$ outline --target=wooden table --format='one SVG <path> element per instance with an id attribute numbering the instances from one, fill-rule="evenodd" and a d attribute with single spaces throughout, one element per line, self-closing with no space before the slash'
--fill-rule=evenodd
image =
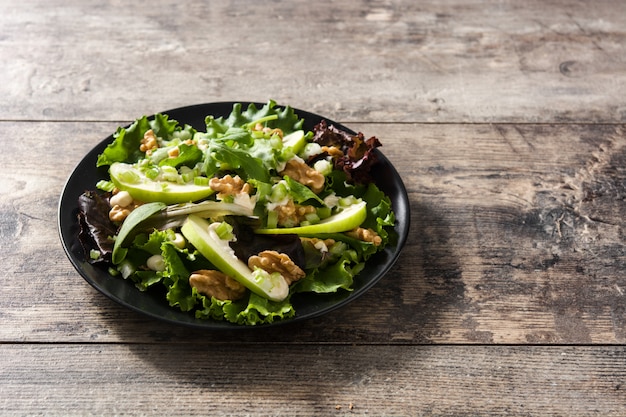
<path id="1" fill-rule="evenodd" d="M 3 415 L 403 415 L 626 416 L 626 241 L 623 223 L 626 212 L 626 3 L 618 0 L 440 1 L 151 1 L 4 0 L 0 17 L 0 136 L 0 264 L 0 406 Z M 370 291 L 344 308 L 303 323 L 259 331 L 205 332 L 164 324 L 127 310 L 97 292 L 80 277 L 64 255 L 57 232 L 57 206 L 64 182 L 84 155 L 111 132 L 139 116 L 195 103 L 235 100 L 264 102 L 270 99 L 324 115 L 384 142 L 382 150 L 402 175 L 410 196 L 412 232 L 396 266 Z"/>

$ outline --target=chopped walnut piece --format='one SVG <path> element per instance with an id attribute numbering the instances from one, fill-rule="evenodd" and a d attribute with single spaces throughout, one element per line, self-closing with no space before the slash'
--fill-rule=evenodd
<path id="1" fill-rule="evenodd" d="M 214 191 L 218 192 L 218 198 L 222 198 L 229 195 L 234 195 L 238 194 L 242 192 L 249 194 L 251 190 L 250 185 L 237 175 L 235 176 L 227 175 L 220 178 L 215 177 L 210 179 L 209 183 L 209 187 Z"/>
<path id="2" fill-rule="evenodd" d="M 322 146 L 321 148 L 322 152 L 326 153 L 330 156 L 334 158 L 336 157 L 339 158 L 343 157 L 344 153 L 341 149 L 335 146 Z"/>
<path id="3" fill-rule="evenodd" d="M 214 270 L 199 270 L 192 273 L 189 279 L 189 284 L 200 293 L 221 300 L 236 300 L 242 298 L 246 292 L 246 288 L 237 281 L 222 272 Z"/>
<path id="4" fill-rule="evenodd" d="M 373 243 L 375 246 L 379 246 L 382 242 L 382 238 L 373 230 L 368 228 L 369 229 L 361 228 L 360 227 L 353 230 L 345 233 L 349 236 L 358 239 L 362 241 Z"/>
<path id="5" fill-rule="evenodd" d="M 251 269 L 258 268 L 262 269 L 269 273 L 279 272 L 286 281 L 288 285 L 303 278 L 306 275 L 304 271 L 291 260 L 288 255 L 274 251 L 270 251 L 266 250 L 255 256 L 251 256 L 248 260 L 248 265 Z"/>
<path id="6" fill-rule="evenodd" d="M 140 146 L 140 151 L 150 154 L 153 151 L 158 148 L 157 139 L 152 129 L 147 130 L 144 135 L 145 136 L 141 139 Z"/>
<path id="7" fill-rule="evenodd" d="M 129 214 L 143 203 L 133 199 L 129 193 L 125 191 L 121 191 L 116 188 L 112 191 L 112 196 L 109 200 L 109 204 L 111 208 L 109 212 L 109 219 L 114 222 L 123 222 Z"/>
<path id="8" fill-rule="evenodd" d="M 262 131 L 265 135 L 269 134 L 270 136 L 274 135 L 278 135 L 282 140 L 284 134 L 281 128 L 273 128 L 267 127 L 260 123 L 256 123 L 252 130 L 257 131 Z"/>
<path id="9" fill-rule="evenodd" d="M 280 137 L 282 139 L 284 135 L 282 130 L 279 128 L 274 128 L 274 129 L 267 127 L 266 126 L 263 130 L 264 133 L 269 134 L 270 134 L 270 136 L 276 135 Z"/>
<path id="10" fill-rule="evenodd" d="M 286 175 L 298 182 L 309 187 L 316 194 L 322 191 L 325 183 L 325 177 L 318 171 L 312 168 L 302 161 L 295 158 L 288 161 L 285 167 L 281 173 L 281 175 Z"/>
<path id="11" fill-rule="evenodd" d="M 179 156 L 180 155 L 180 151 L 178 147 L 175 147 L 167 151 L 169 159 L 170 158 L 175 158 Z"/>
<path id="12" fill-rule="evenodd" d="M 124 221 L 131 211 L 130 209 L 125 207 L 121 207 L 120 205 L 114 205 L 109 212 L 109 219 L 114 222 L 120 222 Z"/>
<path id="13" fill-rule="evenodd" d="M 278 214 L 277 224 L 281 226 L 292 227 L 297 225 L 304 221 L 307 214 L 315 213 L 317 209 L 313 206 L 307 205 L 308 206 L 301 205 L 297 205 L 290 199 L 286 204 L 278 206 L 274 209 Z"/>

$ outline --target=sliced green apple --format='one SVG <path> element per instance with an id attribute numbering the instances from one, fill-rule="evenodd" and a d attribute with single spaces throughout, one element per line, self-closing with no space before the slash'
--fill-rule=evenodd
<path id="1" fill-rule="evenodd" d="M 282 301 L 289 295 L 289 287 L 282 275 L 276 273 L 270 274 L 260 269 L 253 271 L 243 262 L 237 258 L 232 248 L 228 245 L 228 241 L 219 238 L 216 228 L 222 223 L 211 223 L 195 215 L 190 215 L 182 226 L 181 231 L 184 237 L 205 257 L 217 268 L 222 272 L 236 280 L 253 292 L 260 296 L 273 301 Z"/>
<path id="2" fill-rule="evenodd" d="M 322 220 L 318 223 L 304 226 L 284 228 L 276 228 L 256 229 L 255 232 L 261 234 L 295 234 L 304 235 L 320 233 L 338 233 L 348 231 L 360 226 L 367 217 L 366 204 L 363 200 L 346 208 L 339 213 L 330 216 Z"/>
<path id="3" fill-rule="evenodd" d="M 205 198 L 215 193 L 208 185 L 180 184 L 167 181 L 155 181 L 147 177 L 143 172 L 132 165 L 119 162 L 111 164 L 109 171 L 111 180 L 118 189 L 126 191 L 136 200 L 144 202 L 163 202 L 167 204 L 173 204 L 197 201 Z"/>
<path id="4" fill-rule="evenodd" d="M 284 136 L 282 140 L 284 148 L 290 148 L 294 154 L 298 154 L 304 147 L 306 143 L 304 130 L 298 130 Z"/>

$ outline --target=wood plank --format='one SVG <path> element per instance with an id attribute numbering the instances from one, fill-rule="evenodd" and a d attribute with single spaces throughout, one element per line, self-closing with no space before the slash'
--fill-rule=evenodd
<path id="1" fill-rule="evenodd" d="M 505 125 L 355 124 L 350 127 L 381 138 L 384 153 L 398 168 L 408 189 L 411 206 L 412 231 L 398 264 L 376 287 L 353 303 L 319 319 L 266 332 L 209 334 L 157 323 L 121 308 L 88 286 L 65 259 L 57 234 L 56 219 L 58 196 L 69 173 L 88 150 L 116 128 L 114 123 L 42 123 L 4 122 L 0 124 L 0 136 L 21 139 L 5 143 L 0 158 L 2 170 L 0 193 L 0 281 L 1 341 L 99 341 L 169 342 L 185 335 L 190 340 L 239 340 L 296 343 L 315 340 L 336 343 L 576 343 L 624 343 L 626 339 L 626 278 L 623 273 L 626 263 L 626 248 L 623 237 L 626 152 L 623 125 Z"/>
<path id="2" fill-rule="evenodd" d="M 564 0 L 500 1 L 447 1 L 341 2 L 300 0 L 289 2 L 163 2 L 158 8 L 148 1 L 106 3 L 79 1 L 26 0 L 18 2 L 4 0 L 0 26 L 1 79 L 8 81 L 0 85 L 0 120 L 125 120 L 180 106 L 210 101 L 253 100 L 264 102 L 271 99 L 346 121 L 453 122 L 626 122 L 626 108 L 621 104 L 626 93 L 626 11 L 624 2 L 613 0 L 582 2 Z"/>
<path id="3" fill-rule="evenodd" d="M 253 416 L 373 415 L 486 416 L 621 416 L 626 406 L 626 398 L 623 393 L 626 382 L 625 353 L 623 347 L 501 347 L 317 346 L 173 345 L 153 346 L 140 344 L 114 345 L 0 345 L 0 398 L 5 415 L 163 415 L 174 416 L 243 414 Z"/>

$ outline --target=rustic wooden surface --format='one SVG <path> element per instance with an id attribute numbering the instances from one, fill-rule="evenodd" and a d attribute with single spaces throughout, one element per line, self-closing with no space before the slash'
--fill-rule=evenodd
<path id="1" fill-rule="evenodd" d="M 0 17 L 0 143 L 0 406 L 3 415 L 494 415 L 623 416 L 626 412 L 626 242 L 622 220 L 626 213 L 626 3 L 619 1 L 377 1 L 317 2 L 231 1 L 217 2 L 4 0 Z M 348 306 L 312 321 L 260 331 L 204 332 L 155 322 L 113 303 L 84 282 L 64 256 L 57 230 L 57 206 L 64 182 L 85 153 L 121 125 L 141 115 L 199 102 L 241 100 L 265 101 L 270 98 L 327 116 L 382 140 L 384 154 L 395 164 L 409 192 L 412 230 L 399 262 L 377 286 Z"/>

